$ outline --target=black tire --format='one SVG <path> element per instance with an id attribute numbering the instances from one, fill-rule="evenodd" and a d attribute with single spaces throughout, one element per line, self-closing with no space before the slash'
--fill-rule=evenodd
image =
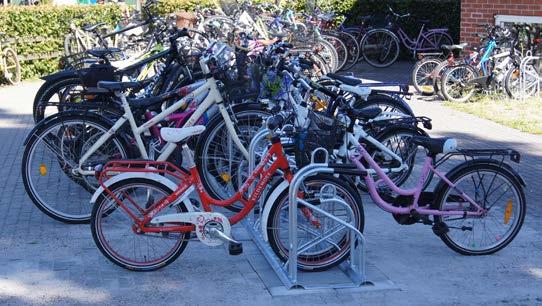
<path id="1" fill-rule="evenodd" d="M 301 254 L 298 258 L 298 268 L 305 271 L 323 271 L 335 267 L 349 257 L 350 250 L 348 235 L 342 235 L 339 240 L 340 247 L 338 251 L 334 248 L 325 250 L 318 254 L 308 255 Z M 355 188 L 353 188 L 348 179 L 334 177 L 334 176 L 318 174 L 305 180 L 304 184 L 309 188 L 312 184 L 317 186 L 327 184 L 332 184 L 339 191 L 343 194 L 345 202 L 351 207 L 357 219 L 354 222 L 356 228 L 363 233 L 364 225 L 364 213 L 359 194 Z M 267 223 L 267 233 L 270 246 L 278 257 L 285 263 L 288 259 L 288 243 L 284 241 L 280 238 L 280 214 L 284 207 L 288 205 L 288 189 L 285 189 L 279 196 L 271 208 Z M 303 217 L 298 217 L 298 223 L 303 222 Z"/>
<path id="2" fill-rule="evenodd" d="M 445 70 L 449 68 L 449 64 L 448 61 L 443 61 L 435 67 L 434 72 L 434 76 L 432 80 L 434 94 L 436 94 L 441 100 L 445 100 L 446 99 L 443 94 L 442 92 L 441 85 L 441 81 L 442 77 L 445 72 Z"/>
<path id="3" fill-rule="evenodd" d="M 82 86 L 81 80 L 77 77 L 72 76 L 68 76 L 65 78 L 59 79 L 51 83 L 45 82 L 39 90 L 35 97 L 33 107 L 33 114 L 34 122 L 37 123 L 44 119 L 45 119 L 46 109 L 49 107 L 55 107 L 57 111 L 61 111 L 62 97 L 66 97 L 66 93 L 65 91 L 77 86 Z M 51 100 L 56 94 L 59 101 L 51 102 Z M 80 95 L 79 97 L 81 100 L 82 98 Z"/>
<path id="4" fill-rule="evenodd" d="M 432 95 L 436 92 L 433 87 L 433 77 L 435 73 L 435 69 L 443 60 L 437 57 L 426 57 L 421 60 L 416 62 L 411 75 L 412 82 L 414 87 L 419 94 L 426 95 Z"/>
<path id="5" fill-rule="evenodd" d="M 122 208 L 117 207 L 112 210 L 111 207 L 103 207 L 111 204 L 104 192 L 97 200 L 92 210 L 91 229 L 93 239 L 96 245 L 105 257 L 115 264 L 123 268 L 134 271 L 153 271 L 164 267 L 175 261 L 184 251 L 190 238 L 190 233 L 179 234 L 179 243 L 168 256 L 156 263 L 151 265 L 137 265 L 131 264 L 119 256 L 115 256 L 115 251 L 109 249 L 108 245 L 104 240 L 101 232 L 100 219 L 103 217 L 111 217 L 115 211 L 121 212 Z M 138 178 L 131 178 L 113 184 L 108 188 L 113 192 L 120 190 L 123 186 L 136 185 L 142 185 L 151 186 L 159 190 L 168 195 L 175 192 L 163 184 L 150 179 Z M 175 206 L 178 213 L 188 212 L 186 206 L 182 202 Z M 159 238 L 150 238 L 153 239 L 161 239 Z M 138 235 L 136 234 L 132 232 L 133 235 Z"/>
<path id="6" fill-rule="evenodd" d="M 336 71 L 342 70 L 342 69 L 345 65 L 347 63 L 349 51 L 346 45 L 346 44 L 337 33 L 327 33 L 323 35 L 322 34 L 322 38 L 331 44 L 334 48 L 337 54 L 337 62 L 338 64 L 336 68 Z"/>
<path id="7" fill-rule="evenodd" d="M 355 36 L 347 32 L 339 32 L 338 34 L 339 36 L 343 41 L 346 45 L 348 49 L 348 56 L 347 61 L 341 70 L 348 70 L 355 66 L 360 56 L 360 46 Z"/>
<path id="8" fill-rule="evenodd" d="M 489 180 L 495 182 L 497 177 L 502 178 L 502 180 L 509 183 L 517 198 L 519 211 L 517 213 L 510 209 L 510 214 L 514 213 L 514 217 L 516 221 L 515 225 L 507 231 L 507 238 L 495 237 L 498 243 L 486 249 L 482 249 L 474 250 L 476 244 L 472 243 L 470 248 L 458 244 L 449 234 L 459 229 L 451 229 L 446 233 L 439 236 L 447 246 L 456 252 L 465 255 L 486 255 L 494 253 L 505 247 L 515 238 L 522 226 L 526 211 L 525 195 L 520 181 L 512 172 L 498 163 L 492 160 L 473 160 L 464 165 L 450 171 L 447 175 L 448 179 L 454 184 L 460 184 L 462 179 L 475 172 L 479 178 L 483 178 L 480 172 L 494 173 L 494 177 L 488 176 Z M 445 198 L 453 199 L 454 195 L 448 193 L 455 189 L 441 182 L 435 189 L 435 201 L 433 204 L 433 209 L 442 209 L 445 204 Z M 476 189 L 476 194 L 466 194 L 485 207 L 491 192 L 491 184 L 485 196 L 486 190 L 479 185 Z M 468 220 L 481 220 L 486 220 L 493 209 L 494 206 L 490 204 L 490 209 L 487 216 L 479 218 L 469 218 L 463 219 L 462 224 Z M 438 216 L 434 216 L 435 223 L 446 222 L 445 218 Z M 484 204 L 477 200 L 480 193 L 484 193 Z M 474 230 L 474 221 L 473 221 L 471 229 L 473 240 L 475 235 Z M 486 237 L 482 236 L 482 244 L 487 238 L 491 239 L 491 236 Z M 491 222 L 497 222 L 499 219 L 495 219 Z M 458 188 L 463 189 L 461 184 Z M 508 203 L 513 203 L 511 199 Z M 495 235 L 493 231 L 491 235 Z"/>
<path id="9" fill-rule="evenodd" d="M 354 107 L 360 109 L 366 108 L 377 107 L 381 108 L 383 112 L 396 113 L 401 114 L 409 116 L 414 116 L 413 110 L 405 106 L 405 101 L 401 101 L 394 97 L 386 94 L 371 94 L 367 99 L 367 101 L 359 100 L 355 102 Z"/>
<path id="10" fill-rule="evenodd" d="M 365 34 L 360 44 L 361 52 L 366 62 L 370 65 L 377 68 L 382 68 L 390 66 L 396 61 L 399 56 L 400 48 L 398 37 L 392 32 L 386 29 L 374 29 Z"/>
<path id="11" fill-rule="evenodd" d="M 214 164 L 208 164 L 214 154 L 226 153 L 218 143 L 210 143 L 222 132 L 228 134 L 224 120 L 220 114 L 216 114 L 206 126 L 204 133 L 199 136 L 195 149 L 195 154 L 196 164 L 206 191 L 213 197 L 219 199 L 225 199 L 231 196 L 230 190 L 237 190 L 237 181 L 236 176 L 242 161 L 245 160 L 240 151 L 233 145 L 232 151 L 234 155 L 234 159 L 229 167 L 232 172 L 228 173 L 223 172 L 219 174 L 220 168 Z M 246 103 L 244 104 L 234 105 L 232 109 L 238 121 L 235 125 L 238 134 L 246 149 L 248 149 L 251 137 L 260 129 L 264 119 L 255 120 L 259 122 L 245 121 L 250 119 L 248 118 L 243 122 L 243 116 L 247 116 L 253 114 L 267 116 L 273 115 L 263 105 L 254 103 Z M 239 211 L 241 207 L 234 205 L 227 208 L 233 211 Z M 215 178 L 221 177 L 222 182 Z M 243 133 L 239 133 L 240 129 Z"/>
<path id="12" fill-rule="evenodd" d="M 470 65 L 459 65 L 445 70 L 441 80 L 441 90 L 446 100 L 457 103 L 463 103 L 468 101 L 476 93 L 476 85 L 467 83 L 471 80 L 475 79 L 478 75 L 477 71 Z"/>
<path id="13" fill-rule="evenodd" d="M 94 116 L 67 114 L 45 122 L 30 135 L 24 149 L 21 166 L 22 179 L 26 191 L 31 200 L 40 210 L 53 219 L 66 223 L 73 224 L 87 223 L 90 219 L 91 209 L 86 207 L 96 187 L 93 176 L 83 176 L 75 175 L 71 172 L 72 166 L 77 164 L 81 153 L 75 152 L 68 144 L 64 146 L 65 142 L 78 142 L 77 147 L 82 150 L 85 148 L 85 137 L 78 140 L 65 140 L 63 134 L 61 140 L 55 133 L 56 127 L 62 133 L 71 131 L 66 130 L 67 124 L 85 122 L 87 127 L 93 127 L 93 131 L 86 128 L 87 134 L 94 131 L 108 131 L 112 125 Z M 113 135 L 108 143 L 113 145 L 118 149 L 119 159 L 129 158 L 129 148 L 124 139 L 118 135 Z M 44 160 L 53 147 L 57 151 L 52 154 L 50 161 L 46 163 L 42 161 L 34 165 L 34 154 L 40 154 L 37 145 L 43 142 L 48 150 L 40 155 Z M 59 198 L 69 201 L 69 205 L 62 209 L 55 208 Z M 49 191 L 58 193 L 65 192 L 61 195 L 57 198 L 52 198 L 48 195 Z M 39 177 L 33 178 L 34 169 L 46 180 L 42 181 Z M 71 210 L 80 208 L 80 213 L 72 213 Z M 59 174 L 57 178 L 48 179 L 55 173 Z M 100 136 L 96 132 L 93 136 Z M 71 135 L 73 139 L 78 137 Z M 54 143 L 58 141 L 58 147 Z M 58 167 L 57 171 L 53 170 Z"/>

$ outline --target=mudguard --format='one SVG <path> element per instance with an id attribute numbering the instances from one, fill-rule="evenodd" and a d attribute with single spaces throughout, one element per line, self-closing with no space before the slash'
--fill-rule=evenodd
<path id="1" fill-rule="evenodd" d="M 104 182 L 104 186 L 108 187 L 114 184 L 123 180 L 135 178 L 142 178 L 152 180 L 161 183 L 166 186 L 172 190 L 176 190 L 178 186 L 177 184 L 163 176 L 159 175 L 155 173 L 135 172 L 129 172 L 116 175 Z M 194 209 L 190 200 L 189 197 L 180 197 L 178 201 L 182 201 L 186 206 L 188 212 L 193 212 Z M 98 198 L 104 191 L 101 185 L 94 193 L 90 201 L 91 206 L 95 204 Z M 190 193 L 184 193 L 188 195 Z"/>
<path id="2" fill-rule="evenodd" d="M 83 110 L 69 110 L 57 113 L 50 116 L 41 121 L 33 127 L 26 137 L 23 143 L 23 146 L 27 146 L 26 145 L 34 133 L 40 129 L 45 125 L 61 116 L 76 115 L 84 115 L 88 118 L 92 117 L 93 118 L 101 121 L 105 125 L 113 126 L 114 122 L 107 118 L 91 112 Z"/>
<path id="3" fill-rule="evenodd" d="M 263 212 L 261 216 L 261 231 L 263 235 L 264 240 L 268 242 L 267 229 L 267 222 L 272 206 L 279 196 L 284 190 L 289 188 L 289 181 L 284 180 L 275 187 L 266 199 L 264 204 L 264 208 Z"/>
<path id="4" fill-rule="evenodd" d="M 56 81 L 60 79 L 71 77 L 79 77 L 79 76 L 76 71 L 72 70 L 63 70 L 58 72 L 44 76 L 39 79 L 41 79 L 47 82 L 52 82 Z"/>

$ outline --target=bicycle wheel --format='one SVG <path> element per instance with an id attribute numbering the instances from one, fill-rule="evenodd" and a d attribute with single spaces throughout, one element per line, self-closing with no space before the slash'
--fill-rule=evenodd
<path id="1" fill-rule="evenodd" d="M 83 93 L 84 89 L 80 78 L 69 76 L 66 78 L 50 83 L 46 82 L 43 86 L 48 86 L 43 90 L 40 89 L 34 100 L 33 111 L 34 122 L 37 123 L 46 118 L 66 108 L 60 106 L 63 105 L 68 105 L 72 103 L 78 104 L 83 101 Z"/>
<path id="2" fill-rule="evenodd" d="M 13 49 L 9 48 L 5 48 L 3 52 L 4 60 L 4 77 L 9 84 L 13 85 L 19 83 L 21 79 L 21 67 L 18 59 L 17 54 Z"/>
<path id="3" fill-rule="evenodd" d="M 382 114 L 379 117 L 390 119 L 395 118 L 409 116 L 414 116 L 412 109 L 410 109 L 406 103 L 400 100 L 400 98 L 391 96 L 384 94 L 371 94 L 366 101 L 360 100 L 356 101 L 353 108 L 360 109 L 367 108 L 378 107 L 382 110 Z"/>
<path id="4" fill-rule="evenodd" d="M 400 51 L 399 40 L 393 32 L 385 29 L 376 29 L 368 32 L 363 38 L 361 42 L 361 53 L 368 64 L 374 67 L 381 68 L 391 66 L 397 59 Z"/>
<path id="5" fill-rule="evenodd" d="M 477 87 L 469 82 L 477 77 L 476 71 L 469 65 L 460 65 L 446 70 L 442 76 L 441 85 L 442 93 L 446 99 L 452 102 L 460 103 L 467 102 L 474 94 Z"/>
<path id="6" fill-rule="evenodd" d="M 327 33 L 321 36 L 321 37 L 328 42 L 333 45 L 338 57 L 337 58 L 338 64 L 336 68 L 336 71 L 341 70 L 345 65 L 347 61 L 348 57 L 348 49 L 346 45 L 341 39 L 338 35 L 329 33 Z"/>
<path id="7" fill-rule="evenodd" d="M 445 72 L 450 66 L 450 65 L 447 60 L 445 60 L 437 65 L 434 69 L 433 74 L 432 81 L 434 94 L 435 93 L 440 99 L 444 100 L 446 99 L 442 93 L 441 84 L 442 77 Z"/>
<path id="8" fill-rule="evenodd" d="M 198 139 L 195 150 L 196 162 L 197 168 L 200 174 L 204 187 L 209 194 L 218 199 L 226 199 L 232 196 L 238 190 L 237 181 L 237 176 L 242 174 L 242 170 L 243 161 L 248 162 L 234 143 L 223 118 L 218 114 L 208 123 L 205 131 Z M 262 106 L 258 104 L 241 104 L 233 107 L 233 113 L 235 116 L 235 127 L 238 135 L 244 147 L 248 149 L 251 140 L 261 127 L 265 119 L 272 114 Z M 234 205 L 226 208 L 234 211 L 238 211 L 243 207 L 238 205 Z"/>
<path id="9" fill-rule="evenodd" d="M 447 225 L 448 231 L 440 236 L 444 243 L 453 250 L 464 255 L 485 255 L 495 253 L 509 244 L 515 237 L 521 228 L 524 220 L 526 210 L 525 197 L 521 184 L 512 173 L 494 162 L 475 160 L 458 170 L 447 175 L 454 187 L 443 184 L 441 188 L 436 187 L 435 198 L 435 208 L 443 211 L 454 210 L 475 211 L 475 207 L 462 197 L 462 192 L 470 197 L 488 212 L 480 217 L 448 216 L 444 217 L 438 216 L 434 217 L 436 223 L 442 222 Z"/>
<path id="10" fill-rule="evenodd" d="M 360 54 L 360 47 L 358 42 L 357 41 L 356 37 L 349 33 L 345 32 L 338 32 L 338 34 L 341 39 L 346 45 L 348 51 L 348 55 L 347 60 L 345 64 L 342 68 L 342 70 L 348 70 L 352 68 L 358 61 Z"/>
<path id="11" fill-rule="evenodd" d="M 81 175 L 74 171 L 79 165 L 79 160 L 102 135 L 107 134 L 112 125 L 86 114 L 60 116 L 48 122 L 40 127 L 30 136 L 23 153 L 21 169 L 23 182 L 27 193 L 35 205 L 43 212 L 52 218 L 65 223 L 85 223 L 89 221 L 91 210 L 89 203 L 92 195 L 98 184 L 97 179 L 92 175 Z M 81 167 L 86 170 L 94 170 L 95 166 L 104 164 L 108 161 L 114 159 L 126 159 L 128 155 L 128 148 L 123 139 L 118 136 L 114 135 L 96 150 Z"/>
<path id="12" fill-rule="evenodd" d="M 417 91 L 419 93 L 423 95 L 430 95 L 434 94 L 433 79 L 435 68 L 443 61 L 439 58 L 435 57 L 426 57 L 421 60 L 416 62 L 411 76 L 413 85 Z"/>
<path id="13" fill-rule="evenodd" d="M 64 47 L 65 55 L 68 56 L 76 54 L 83 52 L 83 48 L 77 38 L 77 37 L 72 33 L 66 35 L 64 42 Z"/>
<path id="14" fill-rule="evenodd" d="M 167 232 L 138 234 L 133 230 L 134 222 L 128 213 L 109 195 L 104 192 L 98 199 L 92 210 L 91 229 L 94 242 L 105 257 L 118 266 L 135 271 L 150 271 L 159 269 L 166 266 L 176 260 L 182 254 L 188 243 L 191 233 L 171 233 Z M 166 186 L 150 179 L 134 178 L 117 182 L 109 187 L 112 193 L 128 207 L 132 213 L 141 218 L 141 211 L 145 210 L 151 205 L 175 192 Z M 182 213 L 188 211 L 183 202 L 176 205 L 167 207 L 159 212 L 157 216 L 173 213 Z"/>
<path id="15" fill-rule="evenodd" d="M 297 231 L 299 249 L 298 266 L 301 270 L 312 271 L 321 271 L 329 269 L 343 262 L 349 255 L 350 249 L 349 230 L 335 221 L 315 211 L 298 206 Z M 327 185 L 336 191 L 336 196 L 344 201 L 353 210 L 353 217 L 344 206 L 334 203 L 319 203 L 318 207 L 346 222 L 350 222 L 362 233 L 364 226 L 364 214 L 359 193 L 349 184 L 345 180 L 328 175 L 319 174 L 304 180 L 305 191 L 304 200 L 310 203 L 323 199 L 325 195 L 321 193 L 321 188 Z M 289 212 L 288 189 L 285 189 L 277 198 L 272 207 L 267 222 L 267 233 L 270 245 L 275 253 L 285 263 L 289 257 Z"/>
<path id="16" fill-rule="evenodd" d="M 339 65 L 339 61 L 337 51 L 331 43 L 323 39 L 318 39 L 315 44 L 313 51 L 322 58 L 323 58 L 328 68 L 329 72 L 336 72 Z"/>
<path id="17" fill-rule="evenodd" d="M 449 34 L 440 32 L 434 32 L 428 34 L 421 44 L 421 50 L 423 50 L 423 52 L 438 52 L 442 51 L 442 45 L 452 45 L 453 41 Z"/>
<path id="18" fill-rule="evenodd" d="M 524 92 L 522 92 L 520 81 L 520 71 L 519 67 L 513 67 L 506 72 L 504 83 L 506 92 L 510 98 L 517 99 L 533 96 L 536 93 L 537 87 L 538 78 L 534 76 L 538 75 L 535 68 L 531 65 L 526 65 L 526 75 Z"/>

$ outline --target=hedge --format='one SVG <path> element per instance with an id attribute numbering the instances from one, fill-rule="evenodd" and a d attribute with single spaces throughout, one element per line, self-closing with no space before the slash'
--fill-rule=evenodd
<path id="1" fill-rule="evenodd" d="M 121 10 L 117 5 L 103 5 L 53 6 L 49 5 L 31 6 L 12 6 L 0 8 L 0 32 L 6 32 L 9 40 L 14 41 L 13 45 L 21 56 L 27 58 L 32 55 L 41 55 L 50 56 L 62 53 L 64 38 L 69 30 L 69 23 L 75 16 L 85 14 L 84 20 L 76 20 L 76 24 L 106 22 L 113 27 L 121 17 Z M 353 15 L 381 15 L 387 13 L 387 5 L 391 4 L 396 11 L 403 13 L 409 12 L 421 18 L 430 19 L 432 26 L 447 26 L 456 41 L 459 36 L 460 8 L 460 0 L 404 0 L 400 1 L 380 0 L 318 0 L 318 5 L 325 10 L 332 10 L 338 13 L 347 13 Z M 26 60 L 22 61 L 22 78 L 33 78 L 51 73 L 57 70 L 59 57 L 54 58 Z M 213 0 L 160 0 L 160 4 L 157 10 L 157 14 L 165 14 L 181 10 L 193 10 L 196 6 L 205 7 L 213 6 Z M 304 8 L 307 0 L 291 1 L 282 0 L 282 4 L 300 10 Z M 413 22 L 405 23 L 406 32 L 415 34 L 420 27 Z"/>

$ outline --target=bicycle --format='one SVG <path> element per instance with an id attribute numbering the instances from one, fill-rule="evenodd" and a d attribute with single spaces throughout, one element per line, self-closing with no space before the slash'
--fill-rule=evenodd
<path id="1" fill-rule="evenodd" d="M 21 79 L 21 67 L 17 55 L 16 51 L 9 46 L 2 38 L 7 34 L 3 32 L 0 32 L 0 71 L 3 77 L 9 84 L 13 85 L 19 83 Z"/>
<path id="2" fill-rule="evenodd" d="M 293 176 L 279 136 L 272 131 L 281 124 L 273 116 L 267 123 L 271 145 L 257 166 L 235 194 L 224 200 L 214 199 L 205 190 L 191 152 L 186 143 L 187 138 L 201 133 L 206 128 L 202 126 L 177 129 L 162 129 L 161 134 L 167 141 L 180 143 L 189 168 L 186 172 L 172 164 L 165 162 L 137 161 L 111 161 L 100 172 L 100 188 L 95 193 L 91 202 L 93 206 L 91 228 L 94 241 L 103 255 L 116 265 L 135 271 L 149 271 L 159 269 L 173 262 L 185 249 L 192 231 L 204 245 L 213 246 L 229 243 L 229 254 L 234 255 L 242 253 L 242 245 L 231 237 L 231 226 L 245 218 L 254 207 L 275 173 L 281 172 L 285 181 L 291 181 Z M 305 222 L 299 222 L 299 228 L 316 236 L 300 248 L 298 268 L 313 271 L 325 270 L 337 265 L 349 256 L 349 242 L 348 229 L 305 207 L 300 207 L 299 212 Z M 358 230 L 363 231 L 364 217 L 359 195 L 351 186 L 333 176 L 317 175 L 305 181 L 304 200 L 311 202 L 319 202 L 320 207 L 352 223 Z M 213 206 L 226 207 L 237 202 L 243 203 L 243 209 L 229 218 L 212 210 Z M 321 198 L 326 190 L 330 188 L 347 203 L 348 208 L 341 205 L 328 205 Z M 194 192 L 201 198 L 200 211 L 193 207 L 187 199 Z M 282 221 L 282 212 L 289 213 L 279 208 L 277 213 L 271 216 L 272 224 Z M 272 237 L 282 237 L 280 228 L 270 229 Z M 284 259 L 281 245 L 272 245 L 273 250 Z M 349 220 L 345 208 L 353 211 L 355 220 Z M 134 242 L 142 252 L 134 252 Z M 174 178 L 178 184 L 168 180 L 165 176 Z M 162 239 L 162 244 L 155 244 L 156 239 Z M 248 192 L 254 183 L 253 192 Z"/>
<path id="3" fill-rule="evenodd" d="M 513 150 L 457 150 L 456 139 L 446 138 L 434 139 L 416 136 L 411 139 L 413 145 L 422 147 L 428 151 L 416 188 L 401 189 L 388 177 L 363 146 L 357 145 L 357 152 L 349 157 L 360 171 L 374 170 L 378 175 L 377 181 L 370 175 L 365 175 L 365 181 L 372 199 L 381 209 L 392 214 L 398 223 L 406 225 L 420 223 L 432 226 L 433 231 L 449 248 L 463 255 L 485 255 L 497 252 L 510 243 L 520 230 L 525 216 L 526 206 L 523 188 L 525 184 L 523 180 L 503 159 L 508 155 L 513 162 L 520 163 L 520 154 Z M 440 172 L 436 168 L 450 158 L 457 155 L 465 157 L 465 161 L 446 173 Z M 433 175 L 441 179 L 432 192 L 424 192 L 428 181 Z M 446 154 L 437 161 L 434 160 L 438 154 Z M 493 158 L 501 155 L 500 161 Z M 479 233 L 487 228 L 488 232 Z M 498 201 L 502 206 L 496 206 Z M 428 219 L 433 215 L 433 220 Z"/>
<path id="4" fill-rule="evenodd" d="M 392 8 L 388 7 L 391 15 L 387 15 L 388 25 L 384 28 L 376 28 L 369 31 L 365 34 L 360 44 L 361 53 L 369 65 L 379 68 L 388 67 L 396 61 L 400 52 L 400 43 L 413 54 L 414 59 L 417 53 L 423 52 L 440 51 L 442 45 L 451 45 L 453 41 L 446 28 L 440 28 L 428 29 L 425 27 L 429 24 L 429 20 L 418 20 L 421 26 L 417 37 L 410 37 L 401 26 L 400 20 L 411 16 L 410 13 L 401 15 L 394 12 Z"/>

